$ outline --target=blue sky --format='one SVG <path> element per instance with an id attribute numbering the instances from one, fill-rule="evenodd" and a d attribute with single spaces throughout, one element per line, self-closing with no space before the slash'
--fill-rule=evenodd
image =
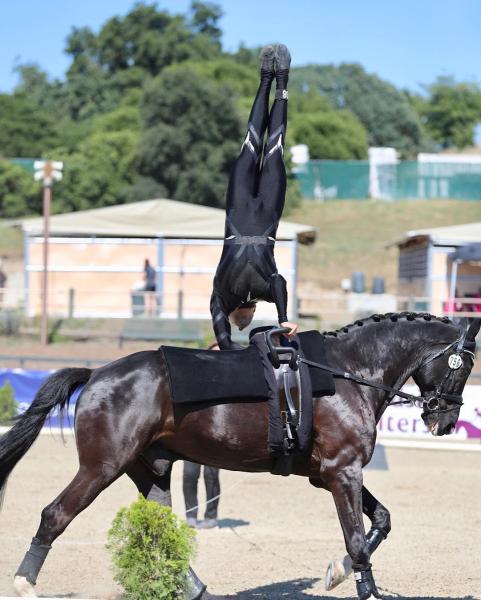
<path id="1" fill-rule="evenodd" d="M 224 33 L 223 43 L 226 50 L 235 50 L 241 42 L 249 46 L 260 45 L 273 41 L 282 41 L 290 47 L 293 57 L 293 64 L 359 62 L 370 72 L 374 72 L 398 86 L 420 91 L 419 84 L 432 82 L 438 75 L 453 75 L 456 79 L 481 82 L 481 0 L 405 0 L 398 2 L 391 0 L 276 0 L 219 0 L 225 14 L 221 23 Z M 135 3 L 131 0 L 51 0 L 44 2 L 29 0 L 0 0 L 0 92 L 11 91 L 17 81 L 12 69 L 16 62 L 35 62 L 53 76 L 62 78 L 70 60 L 63 53 L 64 41 L 72 26 L 89 26 L 96 31 L 111 16 L 125 14 Z M 174 13 L 186 12 L 191 0 L 162 0 L 158 5 Z"/>

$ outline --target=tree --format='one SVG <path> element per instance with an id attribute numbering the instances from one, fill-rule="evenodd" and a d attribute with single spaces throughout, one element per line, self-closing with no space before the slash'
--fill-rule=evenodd
<path id="1" fill-rule="evenodd" d="M 57 128 L 53 116 L 41 109 L 33 102 L 22 94 L 9 95 L 0 93 L 0 153 L 6 157 L 23 157 L 34 158 L 42 156 L 44 152 L 58 144 Z"/>
<path id="2" fill-rule="evenodd" d="M 315 65 L 293 69 L 290 79 L 293 88 L 304 93 L 308 90 L 315 90 L 328 99 L 333 107 L 341 109 L 349 109 L 359 120 L 367 130 L 369 146 L 385 146 L 396 147 L 406 158 L 415 155 L 423 142 L 423 133 L 419 118 L 403 93 L 377 76 L 367 73 L 359 64 L 341 64 L 340 66 L 326 65 Z"/>
<path id="3" fill-rule="evenodd" d="M 342 160 L 367 158 L 367 142 L 365 130 L 356 118 L 348 111 L 334 111 L 332 109 L 318 114 L 309 113 L 301 120 L 297 121 L 293 127 L 293 136 L 296 142 L 305 144 L 309 147 L 310 157 L 314 159 L 335 159 Z"/>
<path id="4" fill-rule="evenodd" d="M 104 24 L 97 36 L 88 28 L 73 29 L 67 41 L 66 52 L 73 57 L 72 69 L 78 72 L 77 63 L 83 68 L 84 64 L 92 63 L 102 69 L 107 76 L 136 67 L 143 70 L 144 74 L 157 75 L 166 67 L 174 63 L 193 58 L 205 58 L 213 56 L 219 52 L 220 31 L 217 26 L 217 21 L 221 14 L 220 9 L 214 5 L 195 2 L 192 8 L 192 23 L 183 15 L 171 15 L 165 11 L 159 11 L 155 4 L 138 4 L 124 17 L 113 17 Z"/>
<path id="5" fill-rule="evenodd" d="M 303 93 L 295 92 L 291 95 L 292 102 L 287 136 L 290 144 L 306 144 L 309 148 L 311 159 L 338 159 L 342 160 L 367 158 L 367 134 L 363 126 L 357 118 L 348 109 L 338 110 L 333 109 L 328 100 L 314 90 Z"/>
<path id="6" fill-rule="evenodd" d="M 64 179 L 57 185 L 53 208 L 55 212 L 73 211 L 117 204 L 124 200 L 124 189 L 132 184 L 136 178 L 136 152 L 138 141 L 138 134 L 127 129 L 120 131 L 103 131 L 99 129 L 82 141 L 75 153 L 61 157 L 64 161 Z"/>
<path id="7" fill-rule="evenodd" d="M 223 12 L 220 6 L 216 4 L 208 2 L 201 2 L 197 0 L 194 0 L 191 5 L 191 9 L 192 15 L 191 20 L 192 24 L 192 28 L 195 32 L 206 35 L 210 40 L 220 48 L 222 32 L 218 25 L 219 19 L 223 16 Z"/>
<path id="8" fill-rule="evenodd" d="M 13 218 L 30 214 L 40 213 L 42 200 L 40 184 L 34 181 L 33 176 L 22 167 L 12 164 L 5 160 L 0 160 L 0 218 Z"/>
<path id="9" fill-rule="evenodd" d="M 421 108 L 421 113 L 424 118 L 426 129 L 430 136 L 444 148 L 454 147 L 461 148 L 473 145 L 474 141 L 474 131 L 476 126 L 481 120 L 481 89 L 475 83 L 458 83 L 451 77 L 438 78 L 435 83 L 426 87 L 429 96 Z"/>
<path id="10" fill-rule="evenodd" d="M 143 176 L 150 177 L 164 186 L 169 197 L 180 200 L 220 207 L 223 202 L 230 166 L 239 149 L 242 132 L 236 110 L 229 89 L 199 77 L 193 69 L 185 67 L 172 67 L 164 71 L 163 75 L 147 86 L 141 106 L 143 129 L 139 152 L 140 171 Z"/>

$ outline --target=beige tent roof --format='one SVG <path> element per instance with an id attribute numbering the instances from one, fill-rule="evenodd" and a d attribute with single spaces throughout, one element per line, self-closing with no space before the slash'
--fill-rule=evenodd
<path id="1" fill-rule="evenodd" d="M 50 220 L 50 234 L 54 236 L 69 236 L 134 237 L 146 237 L 220 239 L 224 233 L 225 210 L 165 199 L 157 199 L 82 211 L 53 215 Z M 277 240 L 288 240 L 297 239 L 302 243 L 310 243 L 314 241 L 317 231 L 309 226 L 281 221 L 277 233 Z M 23 230 L 30 235 L 43 235 L 43 218 L 21 220 Z"/>
<path id="2" fill-rule="evenodd" d="M 476 222 L 446 227 L 427 229 L 414 230 L 406 232 L 403 238 L 397 242 L 399 246 L 403 246 L 416 238 L 423 238 L 428 239 L 433 243 L 437 245 L 442 245 L 461 246 L 472 243 L 481 242 L 481 222 Z"/>

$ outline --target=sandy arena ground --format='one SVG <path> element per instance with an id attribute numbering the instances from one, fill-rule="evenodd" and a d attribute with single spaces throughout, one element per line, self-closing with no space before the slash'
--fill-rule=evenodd
<path id="1" fill-rule="evenodd" d="M 198 555 L 194 564 L 199 575 L 208 586 L 210 598 L 244 600 L 253 598 L 275 600 L 288 597 L 293 600 L 313 598 L 331 599 L 353 597 L 356 588 L 352 579 L 330 593 L 324 592 L 322 580 L 329 559 L 344 556 L 344 544 L 332 499 L 328 493 L 310 487 L 306 479 L 295 477 L 284 478 L 261 474 L 257 475 L 224 471 L 221 475 L 223 495 L 220 505 L 221 529 L 198 531 Z M 374 556 L 374 571 L 378 585 L 388 597 L 439 600 L 481 599 L 481 453 L 390 449 L 386 450 L 389 471 L 366 470 L 365 483 L 391 510 L 394 531 Z M 92 598 L 116 598 L 120 592 L 112 578 L 109 556 L 104 547 L 107 530 L 118 508 L 135 500 L 136 491 L 131 481 L 124 477 L 102 494 L 85 512 L 78 516 L 63 535 L 56 541 L 40 575 L 36 591 L 41 595 Z M 65 448 L 59 438 L 42 435 L 11 476 L 0 521 L 0 595 L 11 595 L 13 575 L 38 525 L 41 510 L 70 480 L 76 470 L 77 456 L 73 438 L 69 436 Z M 174 509 L 182 515 L 181 470 L 178 464 L 173 472 Z"/>

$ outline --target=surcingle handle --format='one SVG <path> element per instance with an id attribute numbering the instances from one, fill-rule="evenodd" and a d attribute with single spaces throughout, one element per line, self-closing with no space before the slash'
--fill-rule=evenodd
<path id="1" fill-rule="evenodd" d="M 295 348 L 287 346 L 288 347 L 275 346 L 271 336 L 276 335 L 282 335 L 290 332 L 290 328 L 274 328 L 265 332 L 265 337 L 267 345 L 269 349 L 270 359 L 275 369 L 279 368 L 281 363 L 288 363 L 290 368 L 293 370 L 298 370 L 298 361 L 297 363 L 298 354 Z M 282 359 L 280 355 L 290 355 L 289 360 Z"/>

